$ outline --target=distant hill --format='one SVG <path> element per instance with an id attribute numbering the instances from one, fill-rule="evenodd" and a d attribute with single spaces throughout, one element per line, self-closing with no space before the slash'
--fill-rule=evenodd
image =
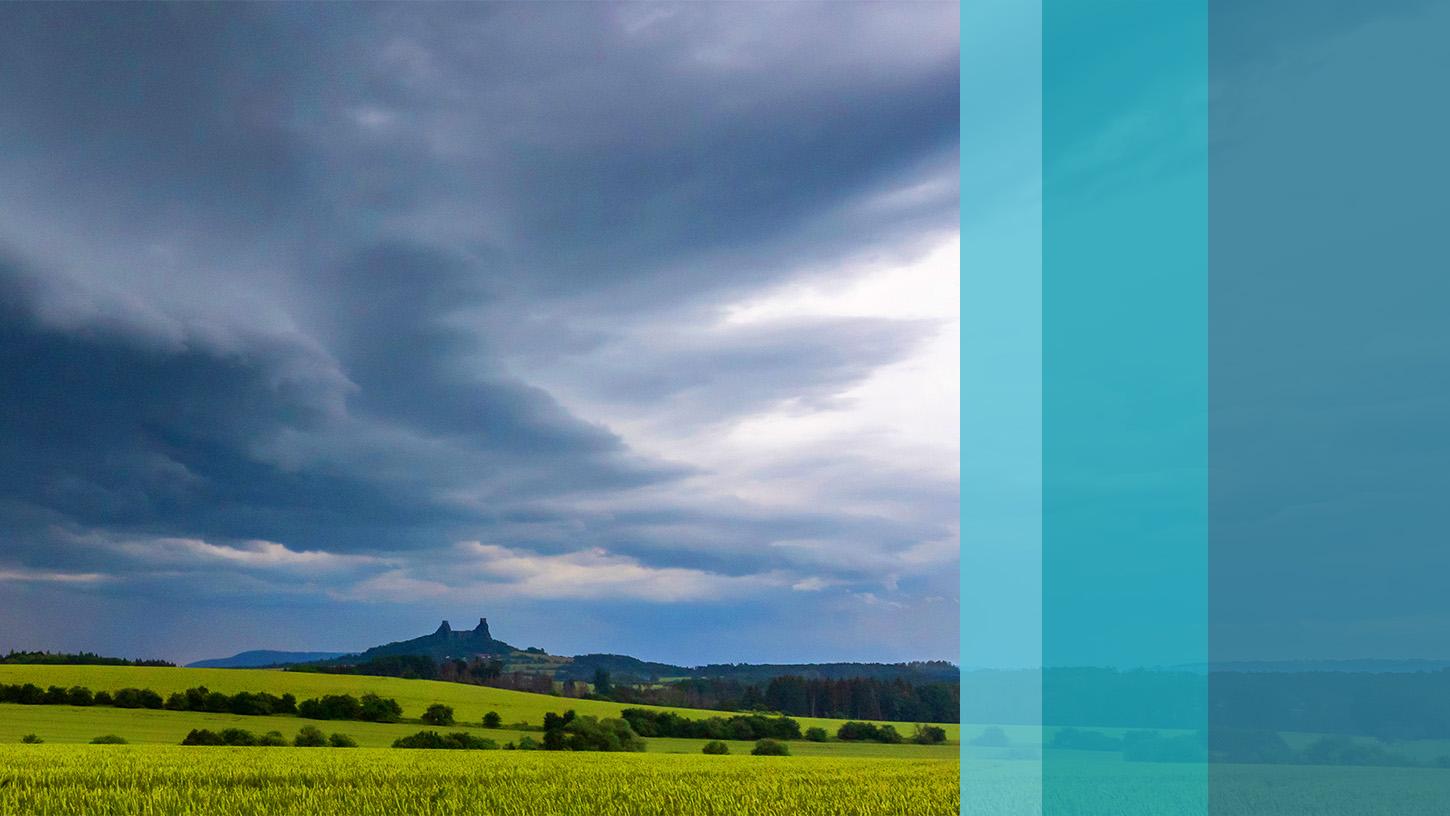
<path id="1" fill-rule="evenodd" d="M 890 682 L 900 680 L 915 684 L 959 683 L 960 669 L 948 661 L 925 661 L 898 663 L 713 664 L 692 667 L 648 661 L 626 655 L 594 653 L 565 657 L 551 656 L 539 649 L 522 650 L 492 636 L 486 618 L 481 618 L 473 630 L 455 631 L 446 619 L 432 634 L 376 646 L 357 653 L 312 653 L 269 651 L 245 652 L 230 658 L 195 662 L 191 667 L 236 668 L 315 663 L 320 671 L 331 671 L 336 667 L 357 666 L 384 658 L 422 656 L 438 661 L 478 658 L 496 659 L 506 670 L 546 675 L 557 681 L 592 681 L 597 670 L 608 671 L 615 683 L 647 683 L 690 678 L 729 680 L 745 684 L 762 684 L 781 676 L 799 676 L 811 680 L 839 680 L 863 678 Z"/>
<path id="2" fill-rule="evenodd" d="M 187 664 L 187 668 L 255 668 L 286 665 L 327 660 L 345 656 L 351 653 L 335 652 L 304 652 L 265 650 L 250 650 L 228 657 L 201 660 Z"/>
<path id="3" fill-rule="evenodd" d="M 474 629 L 466 631 L 454 631 L 445 619 L 434 633 L 409 640 L 394 642 L 370 648 L 355 656 L 356 663 L 382 657 L 410 655 L 423 655 L 439 660 L 453 658 L 467 658 L 477 656 L 498 656 L 509 655 L 520 650 L 509 644 L 491 637 L 486 618 L 480 618 L 479 623 Z"/>

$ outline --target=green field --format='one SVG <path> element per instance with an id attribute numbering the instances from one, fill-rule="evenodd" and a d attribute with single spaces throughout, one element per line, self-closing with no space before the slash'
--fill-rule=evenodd
<path id="1" fill-rule="evenodd" d="M 329 694 L 373 692 L 399 701 L 407 718 L 416 718 L 433 702 L 452 706 L 459 723 L 479 723 L 486 711 L 498 711 L 506 725 L 521 722 L 539 726 L 546 712 L 561 712 L 571 708 L 580 713 L 613 718 L 623 708 L 640 707 L 601 701 L 566 698 L 446 682 L 376 677 L 286 672 L 271 670 L 90 666 L 0 665 L 0 683 L 33 683 L 42 687 L 79 685 L 113 692 L 124 687 L 149 688 L 165 696 L 197 685 L 225 693 L 268 691 L 275 694 L 293 693 L 299 700 Z M 833 734 L 843 721 L 831 719 L 796 717 L 803 730 L 818 725 Z M 669 709 L 684 716 L 700 718 L 726 715 L 722 712 L 694 709 Z M 941 724 L 953 743 L 961 731 L 956 723 Z M 239 717 L 235 719 L 254 723 L 250 730 L 269 730 L 256 722 L 269 718 Z M 911 735 L 914 723 L 893 723 L 902 734 Z M 296 730 L 297 718 L 283 717 L 292 732 Z"/>
<path id="2" fill-rule="evenodd" d="M 1062 752 L 1050 753 L 1047 762 L 966 759 L 962 764 L 962 813 L 972 816 L 1040 816 L 1044 813 L 1077 816 L 1190 816 L 1212 812 L 1213 816 L 1443 816 L 1450 807 L 1450 769 L 1423 768 L 1335 766 L 1142 763 L 1124 762 L 1105 752 Z"/>
<path id="3" fill-rule="evenodd" d="M 616 716 L 625 705 L 431 681 L 254 670 L 73 666 L 0 665 L 0 682 L 89 687 L 94 691 L 145 687 L 164 695 L 201 685 L 228 694 L 244 691 L 291 693 L 301 699 L 328 694 L 372 692 L 399 700 L 406 720 L 392 724 L 96 706 L 0 704 L 0 814 L 474 814 L 562 816 L 577 814 L 952 814 L 958 811 L 958 746 L 791 741 L 791 757 L 750 757 L 751 742 L 729 741 L 731 756 L 702 756 L 700 739 L 649 738 L 645 755 L 518 751 L 407 751 L 388 748 L 394 739 L 428 728 L 416 719 L 433 702 L 453 706 L 458 725 L 437 730 L 464 730 L 505 743 L 530 734 L 509 725 L 540 726 L 545 713 L 573 709 L 585 715 Z M 240 727 L 259 734 L 273 729 L 289 737 L 306 724 L 349 735 L 363 747 L 355 749 L 181 747 L 177 744 L 191 729 Z M 797 717 L 803 728 L 819 725 L 833 734 L 842 721 Z M 104 733 L 120 735 L 131 745 L 84 745 Z M 480 721 L 487 711 L 498 711 L 506 727 L 485 730 Z M 672 708 L 688 717 L 725 716 L 724 712 Z M 44 744 L 19 744 L 26 734 L 38 734 Z M 910 735 L 913 724 L 897 723 L 898 730 Z M 954 741 L 960 729 L 945 725 Z"/>
<path id="4" fill-rule="evenodd" d="M 380 749 L 210 748 L 62 745 L 0 745 L 0 812 L 38 816 L 107 816 L 196 813 L 260 816 L 276 814 L 397 814 L 519 816 L 702 816 L 776 813 L 797 816 L 872 816 L 890 814 L 945 816 L 958 813 L 957 761 L 806 757 L 692 756 L 534 752 L 405 751 Z"/>

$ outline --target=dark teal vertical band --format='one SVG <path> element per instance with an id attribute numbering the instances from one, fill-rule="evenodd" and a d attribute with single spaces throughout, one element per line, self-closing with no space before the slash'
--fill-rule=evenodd
<path id="1" fill-rule="evenodd" d="M 1043 762 L 1043 811 L 1052 816 L 1206 813 L 1207 797 L 1202 733 L 1206 682 L 1159 684 L 1162 698 L 1143 704 L 1144 683 L 1118 682 L 1110 672 L 1206 662 L 1206 552 L 1207 0 L 1044 0 L 1043 23 L 1043 714 L 1048 726 L 1135 724 L 1177 739 L 1170 762 L 1094 762 L 1077 751 L 1046 749 Z"/>

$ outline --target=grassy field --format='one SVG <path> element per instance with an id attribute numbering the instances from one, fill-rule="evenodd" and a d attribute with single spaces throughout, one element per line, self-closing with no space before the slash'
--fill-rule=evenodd
<path id="1" fill-rule="evenodd" d="M 803 816 L 947 816 L 959 812 L 958 762 L 947 760 L 902 760 L 810 757 L 689 756 L 528 752 L 403 751 L 371 749 L 207 748 L 65 745 L 0 745 L 0 812 L 41 816 L 116 816 L 199 813 L 257 816 L 328 813 L 523 816 L 703 816 L 775 813 Z"/>
<path id="2" fill-rule="evenodd" d="M 1444 816 L 1450 801 L 1450 770 L 1432 768 L 1146 763 L 1123 762 L 1104 752 L 1065 752 L 1050 753 L 1047 762 L 966 759 L 962 764 L 962 813 L 977 816 L 1198 816 L 1207 813 L 1216 816 Z"/>
<path id="3" fill-rule="evenodd" d="M 82 685 L 97 691 L 113 691 L 126 687 L 149 688 L 165 695 L 199 685 L 230 694 L 242 691 L 266 691 L 278 694 L 291 692 L 300 700 L 326 694 L 373 692 L 399 701 L 407 718 L 416 718 L 433 702 L 452 706 L 459 723 L 478 723 L 487 711 L 498 711 L 506 725 L 523 722 L 538 726 L 546 712 L 560 712 L 572 708 L 579 713 L 609 717 L 630 706 L 608 702 L 566 698 L 437 681 L 276 671 L 272 670 L 82 666 L 0 665 L 0 683 L 33 683 L 42 687 Z M 797 717 L 803 730 L 813 726 L 823 727 L 833 734 L 843 720 Z M 722 712 L 693 709 L 670 709 L 685 716 L 699 718 L 723 716 Z M 960 729 L 956 723 L 941 724 L 951 742 L 959 739 Z M 911 723 L 893 723 L 905 735 L 909 735 L 915 725 Z M 251 730 L 268 730 L 254 725 Z M 254 721 L 260 718 L 237 718 Z"/>
<path id="4" fill-rule="evenodd" d="M 528 732 L 509 729 L 484 729 L 477 723 L 437 728 L 416 721 L 387 724 L 350 721 L 314 721 L 291 716 L 258 717 L 198 712 L 70 706 L 0 704 L 0 744 L 14 743 L 27 734 L 36 734 L 48 743 L 86 743 L 98 735 L 117 734 L 132 743 L 175 745 L 194 727 L 217 731 L 231 727 L 243 728 L 258 734 L 275 729 L 290 738 L 303 725 L 312 724 L 329 733 L 340 732 L 353 737 L 362 747 L 387 747 L 397 738 L 422 730 L 465 731 L 503 743 L 518 740 Z M 874 757 L 956 759 L 958 745 L 929 746 L 839 742 L 813 743 L 801 740 L 791 742 L 792 754 L 804 756 Z M 699 753 L 706 739 L 650 738 L 646 749 L 652 753 Z M 754 743 L 741 741 L 726 741 L 733 753 L 749 753 Z M 533 731 L 532 737 L 539 740 L 542 735 Z"/>

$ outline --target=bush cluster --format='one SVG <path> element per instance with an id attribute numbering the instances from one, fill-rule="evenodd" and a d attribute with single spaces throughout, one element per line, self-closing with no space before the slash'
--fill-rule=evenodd
<path id="1" fill-rule="evenodd" d="M 288 746 L 289 742 L 279 731 L 271 731 L 258 735 L 242 728 L 226 728 L 217 733 L 207 729 L 194 729 L 182 740 L 181 745 L 200 746 Z M 324 735 L 320 729 L 310 725 L 302 727 L 289 744 L 296 747 L 357 747 L 356 741 L 350 736 L 339 733 Z"/>
<path id="2" fill-rule="evenodd" d="M 601 719 L 590 715 L 580 716 L 571 709 L 561 715 L 551 712 L 544 714 L 544 738 L 541 745 L 526 737 L 519 743 L 518 748 L 526 750 L 537 748 L 548 750 L 620 752 L 636 752 L 645 750 L 645 743 L 626 720 L 613 718 Z"/>
<path id="3" fill-rule="evenodd" d="M 358 698 L 347 694 L 326 696 L 298 702 L 293 694 L 274 695 L 268 692 L 239 692 L 230 695 L 200 687 L 173 693 L 163 700 L 160 694 L 150 689 L 125 688 L 114 692 L 94 692 L 83 686 L 42 688 L 32 683 L 20 684 L 0 684 L 0 703 L 16 703 L 34 705 L 111 706 L 121 708 L 139 708 L 222 713 L 250 716 L 297 714 L 310 719 L 335 720 L 341 719 L 391 723 L 402 719 L 402 707 L 393 699 L 370 693 Z"/>
<path id="4" fill-rule="evenodd" d="M 230 695 L 200 687 L 173 693 L 163 700 L 160 694 L 150 689 L 125 688 L 114 692 L 103 691 L 95 692 L 84 686 L 42 688 L 30 683 L 21 685 L 0 683 L 0 702 L 40 705 L 105 706 L 207 712 L 254 716 L 298 713 L 298 705 L 293 694 L 274 695 L 268 692 L 240 692 Z M 397 708 L 396 702 L 386 701 L 381 710 L 390 711 Z"/>
<path id="5" fill-rule="evenodd" d="M 279 696 L 266 692 L 240 692 L 231 695 L 212 691 L 203 686 L 191 688 L 183 692 L 171 693 L 163 705 L 168 710 L 213 712 L 250 716 L 265 716 L 277 714 L 295 714 L 297 710 L 296 698 L 290 693 Z"/>
<path id="6" fill-rule="evenodd" d="M 800 739 L 802 735 L 799 723 L 787 716 L 769 717 L 755 714 L 701 719 L 691 719 L 672 712 L 630 708 L 622 711 L 621 716 L 635 732 L 644 737 L 673 737 L 721 740 L 757 740 L 767 738 L 778 740 Z"/>
<path id="7" fill-rule="evenodd" d="M 729 749 L 726 743 L 716 740 L 707 742 L 702 749 L 702 753 L 709 755 L 725 755 L 729 754 Z"/>
<path id="8" fill-rule="evenodd" d="M 392 747 L 406 749 L 450 749 L 473 750 L 493 750 L 499 747 L 495 740 L 473 736 L 465 732 L 455 732 L 444 735 L 432 730 L 421 731 L 409 736 L 398 738 L 393 742 Z"/>
<path id="9" fill-rule="evenodd" d="M 945 729 L 938 726 L 916 724 L 911 741 L 918 744 L 939 744 L 946 742 L 947 734 Z M 1007 742 L 1003 733 L 1003 743 Z"/>
<path id="10" fill-rule="evenodd" d="M 20 684 L 0 684 L 0 703 L 15 703 L 33 705 L 113 706 L 123 708 L 148 708 L 159 709 L 164 705 L 160 695 L 149 689 L 125 688 L 113 693 L 104 691 L 93 693 L 87 687 L 77 686 L 67 688 L 53 685 L 45 690 L 32 683 Z"/>
<path id="11" fill-rule="evenodd" d="M 789 747 L 783 742 L 771 739 L 761 739 L 756 742 L 751 754 L 757 756 L 789 756 L 790 752 Z"/>
<path id="12" fill-rule="evenodd" d="M 399 721 L 402 716 L 402 708 L 393 698 L 383 698 L 369 692 L 360 698 L 347 694 L 326 696 L 305 700 L 295 706 L 297 713 L 304 718 L 324 720 L 353 720 L 390 723 Z"/>
<path id="13" fill-rule="evenodd" d="M 851 721 L 844 724 L 838 729 L 837 738 L 844 741 L 872 741 L 890 744 L 903 743 L 903 739 L 893 726 Z"/>

